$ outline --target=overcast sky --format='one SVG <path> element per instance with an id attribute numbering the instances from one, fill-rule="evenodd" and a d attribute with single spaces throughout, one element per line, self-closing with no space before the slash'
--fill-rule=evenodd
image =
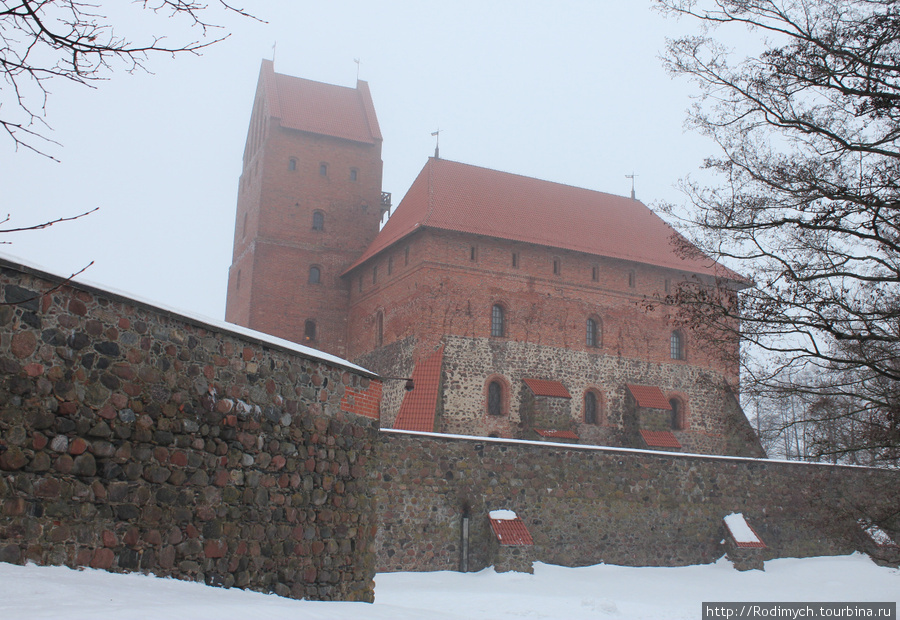
<path id="1" fill-rule="evenodd" d="M 708 140 L 682 129 L 693 86 L 666 76 L 659 59 L 667 38 L 692 30 L 692 24 L 666 20 L 650 9 L 650 0 L 388 2 L 352 1 L 247 0 L 244 6 L 269 23 L 218 15 L 233 35 L 198 56 L 152 57 L 148 64 L 154 74 L 114 72 L 94 90 L 65 83 L 52 84 L 47 119 L 61 148 L 49 148 L 61 164 L 19 149 L 0 136 L 0 209 L 11 214 L 10 227 L 101 208 L 88 218 L 38 232 L 9 235 L 0 251 L 66 274 L 96 261 L 81 278 L 167 305 L 222 319 L 224 312 L 227 273 L 231 258 L 237 188 L 243 149 L 261 59 L 275 57 L 276 72 L 354 87 L 360 58 L 360 78 L 369 82 L 383 136 L 384 191 L 392 192 L 395 206 L 435 148 L 431 133 L 440 127 L 442 158 L 628 196 L 632 185 L 625 175 L 635 172 L 637 197 L 647 203 L 683 200 L 675 188 L 678 179 L 695 171 L 714 148 Z M 152 28 L 161 32 L 167 22 L 121 22 L 120 34 L 137 38 Z"/>

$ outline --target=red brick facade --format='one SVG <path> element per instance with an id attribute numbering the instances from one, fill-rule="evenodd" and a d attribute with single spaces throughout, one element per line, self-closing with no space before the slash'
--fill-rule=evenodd
<path id="1" fill-rule="evenodd" d="M 573 431 L 581 442 L 646 448 L 639 432 L 669 425 L 686 451 L 759 456 L 760 449 L 729 387 L 737 385 L 737 368 L 675 327 L 667 309 L 647 310 L 648 301 L 664 297 L 682 281 L 723 277 L 740 287 L 739 277 L 709 261 L 681 258 L 669 246 L 675 233 L 638 201 L 431 158 L 385 227 L 378 232 L 381 164 L 380 139 L 367 143 L 280 127 L 278 119 L 256 120 L 267 92 L 262 78 L 258 92 L 238 206 L 234 259 L 229 282 L 228 319 L 303 343 L 305 320 L 314 319 L 318 330 L 313 345 L 358 362 L 384 375 L 408 376 L 443 345 L 442 369 L 419 387 L 439 394 L 434 411 L 405 413 L 439 432 L 539 439 L 535 429 Z M 675 409 L 641 414 L 628 397 L 626 383 L 659 387 Z M 556 403 L 537 403 L 524 386 L 525 377 L 561 382 L 573 397 Z M 385 383 L 381 410 L 382 426 L 392 426 L 406 396 L 399 381 Z M 326 213 L 325 231 L 311 230 L 315 210 Z M 260 147 L 253 152 L 255 126 L 269 127 Z M 309 266 L 321 268 L 322 284 L 307 283 Z M 328 162 L 327 176 L 320 176 L 320 163 Z M 243 213 L 249 213 L 246 233 L 242 230 Z M 349 169 L 357 169 L 356 181 L 349 181 Z"/>

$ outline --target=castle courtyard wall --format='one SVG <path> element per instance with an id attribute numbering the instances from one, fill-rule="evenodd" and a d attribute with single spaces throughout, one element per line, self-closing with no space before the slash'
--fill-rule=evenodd
<path id="1" fill-rule="evenodd" d="M 866 517 L 882 523 L 893 521 L 895 536 L 900 527 L 897 517 L 900 500 L 895 492 L 900 479 L 898 471 L 743 458 L 706 456 L 392 431 L 382 431 L 378 448 L 380 467 L 370 472 L 378 503 L 377 571 L 458 570 L 461 565 L 461 519 L 469 517 L 469 570 L 480 570 L 491 563 L 492 536 L 487 516 L 491 510 L 510 509 L 522 519 L 534 539 L 533 560 L 570 566 L 604 563 L 638 566 L 675 566 L 713 562 L 726 553 L 723 517 L 735 511 L 743 514 L 768 547 L 761 552 L 763 559 L 843 554 L 862 548 L 857 518 Z"/>
<path id="2" fill-rule="evenodd" d="M 326 600 L 373 600 L 375 511 L 370 496 L 369 469 L 373 466 L 381 382 L 365 371 L 329 358 L 305 355 L 287 343 L 234 331 L 4 261 L 0 271 L 0 561 L 94 567 L 115 571 L 140 571 L 223 586 L 234 586 L 299 598 Z"/>

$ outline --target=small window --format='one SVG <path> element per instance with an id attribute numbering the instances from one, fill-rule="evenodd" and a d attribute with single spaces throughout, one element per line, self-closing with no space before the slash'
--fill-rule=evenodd
<path id="1" fill-rule="evenodd" d="M 584 422 L 587 424 L 598 424 L 598 401 L 596 393 L 592 391 L 588 391 L 585 393 L 584 406 Z"/>
<path id="2" fill-rule="evenodd" d="M 363 291 L 363 278 L 361 275 L 358 279 L 358 291 L 361 292 Z"/>
<path id="3" fill-rule="evenodd" d="M 518 268 L 519 266 L 519 260 L 518 253 L 513 252 L 515 253 L 512 253 L 512 267 L 514 268 Z"/>
<path id="4" fill-rule="evenodd" d="M 377 311 L 375 319 L 375 346 L 380 348 L 383 344 L 383 327 L 384 329 L 383 321 L 384 317 L 382 311 Z"/>
<path id="5" fill-rule="evenodd" d="M 491 325 L 491 337 L 502 337 L 505 335 L 504 314 L 504 308 L 498 304 L 492 306 Z"/>
<path id="6" fill-rule="evenodd" d="M 377 283 L 377 265 L 373 266 L 372 275 L 372 282 L 373 284 Z"/>
<path id="7" fill-rule="evenodd" d="M 561 271 L 561 265 L 560 260 L 558 257 L 554 257 L 553 260 L 553 274 L 556 275 L 560 275 Z"/>
<path id="8" fill-rule="evenodd" d="M 327 177 L 328 170 L 328 166 L 327 163 L 320 163 L 319 170 L 319 175 L 322 177 Z"/>
<path id="9" fill-rule="evenodd" d="M 290 158 L 288 164 L 288 170 L 291 171 L 296 171 L 297 167 L 297 159 L 295 158 Z"/>
<path id="10" fill-rule="evenodd" d="M 674 430 L 681 430 L 684 428 L 683 409 L 679 400 L 674 398 L 669 401 L 671 408 L 671 428 Z"/>
<path id="11" fill-rule="evenodd" d="M 308 283 L 313 284 L 321 284 L 321 272 L 320 268 L 316 266 L 313 266 L 309 268 Z"/>
<path id="12" fill-rule="evenodd" d="M 304 341 L 316 341 L 316 321 L 309 319 L 305 321 L 304 332 Z"/>
<path id="13" fill-rule="evenodd" d="M 312 230 L 319 231 L 324 231 L 324 224 L 325 216 L 322 211 L 314 211 L 312 221 Z"/>
<path id="14" fill-rule="evenodd" d="M 246 235 L 247 229 L 248 215 L 245 211 L 243 218 L 242 229 L 242 237 L 243 239 Z"/>
<path id="15" fill-rule="evenodd" d="M 349 180 L 352 182 L 356 182 L 358 179 L 358 170 L 354 168 L 350 168 Z"/>
<path id="16" fill-rule="evenodd" d="M 664 281 L 664 292 L 668 294 L 669 293 L 671 288 L 670 279 L 666 278 Z"/>
<path id="17" fill-rule="evenodd" d="M 600 320 L 593 318 L 588 318 L 586 322 L 586 346 L 591 347 L 599 347 L 602 343 L 602 330 Z"/>
<path id="18" fill-rule="evenodd" d="M 592 281 L 596 282 L 599 281 L 599 267 L 597 266 L 593 266 L 592 269 Z"/>
<path id="19" fill-rule="evenodd" d="M 636 283 L 636 274 L 634 270 L 629 270 L 628 275 L 628 284 L 629 288 L 634 288 Z"/>
<path id="20" fill-rule="evenodd" d="M 393 270 L 393 256 L 389 256 L 388 259 L 388 265 L 387 269 L 388 275 L 391 275 Z"/>
<path id="21" fill-rule="evenodd" d="M 477 259 L 477 250 L 476 246 L 472 245 L 474 246 L 470 246 L 470 260 L 472 261 L 476 261 Z"/>
<path id="22" fill-rule="evenodd" d="M 680 332 L 677 331 L 673 331 L 670 340 L 670 353 L 671 359 L 678 360 L 684 359 L 684 347 L 683 338 Z"/>
<path id="23" fill-rule="evenodd" d="M 241 281 L 241 270 L 239 270 L 236 277 L 236 289 L 240 289 Z"/>
<path id="24" fill-rule="evenodd" d="M 406 246 L 404 250 L 404 265 L 408 265 L 409 261 L 409 258 L 410 250 L 409 246 Z"/>
<path id="25" fill-rule="evenodd" d="M 489 382 L 488 389 L 487 409 L 490 416 L 499 416 L 503 415 L 503 389 L 501 383 L 496 380 Z"/>

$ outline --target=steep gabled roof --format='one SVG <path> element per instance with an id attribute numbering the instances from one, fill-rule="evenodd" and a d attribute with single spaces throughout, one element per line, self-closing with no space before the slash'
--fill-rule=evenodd
<path id="1" fill-rule="evenodd" d="M 679 234 L 640 201 L 614 195 L 436 158 L 430 158 L 395 211 L 371 245 L 350 270 L 418 229 L 427 228 L 468 233 L 576 251 L 742 281 L 742 277 L 701 255 L 683 256 L 673 242 Z"/>
<path id="2" fill-rule="evenodd" d="M 282 127 L 369 144 L 380 142 L 382 138 L 370 92 L 366 82 L 358 80 L 356 88 L 343 87 L 276 73 L 272 60 L 262 60 L 261 80 L 265 93 L 269 116 L 279 119 Z"/>
<path id="3" fill-rule="evenodd" d="M 435 417 L 439 393 L 443 356 L 443 345 L 427 358 L 418 362 L 415 366 L 412 376 L 415 386 L 414 390 L 406 393 L 402 402 L 397 416 L 393 425 L 393 429 L 413 431 L 431 432 L 435 431 Z"/>

